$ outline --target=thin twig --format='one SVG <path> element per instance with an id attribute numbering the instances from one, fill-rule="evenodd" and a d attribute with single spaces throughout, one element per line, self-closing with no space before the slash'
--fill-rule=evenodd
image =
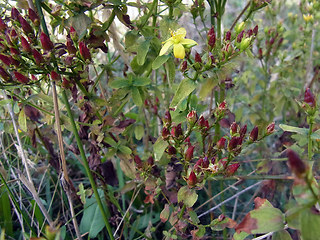
<path id="1" fill-rule="evenodd" d="M 251 3 L 251 0 L 250 0 L 244 8 L 237 17 L 233 23 L 230 28 L 230 31 L 232 31 L 232 30 L 235 26 L 236 24 L 239 20 L 249 7 Z"/>

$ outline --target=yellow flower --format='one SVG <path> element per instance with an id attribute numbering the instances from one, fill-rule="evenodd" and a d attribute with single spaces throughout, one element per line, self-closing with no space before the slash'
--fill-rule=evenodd
<path id="1" fill-rule="evenodd" d="M 311 21 L 312 23 L 313 19 L 313 15 L 307 14 L 308 15 L 303 14 L 303 19 L 304 17 L 305 22 L 310 22 Z"/>
<path id="2" fill-rule="evenodd" d="M 163 41 L 164 44 L 161 50 L 160 51 L 159 56 L 165 55 L 167 51 L 173 46 L 174 57 L 182 59 L 185 57 L 185 47 L 189 48 L 198 44 L 193 40 L 189 39 L 185 39 L 186 33 L 186 32 L 185 28 L 179 28 L 179 29 L 173 32 L 172 30 L 171 33 L 171 37 L 164 42 Z"/>

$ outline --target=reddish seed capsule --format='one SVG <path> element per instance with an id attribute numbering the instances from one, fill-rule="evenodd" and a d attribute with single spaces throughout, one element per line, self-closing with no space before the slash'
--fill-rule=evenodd
<path id="1" fill-rule="evenodd" d="M 15 8 L 12 8 L 11 11 L 11 18 L 17 21 L 19 20 L 19 16 L 21 16 L 19 11 Z"/>
<path id="2" fill-rule="evenodd" d="M 231 39 L 231 33 L 229 30 L 227 33 L 226 31 L 225 39 L 226 41 L 230 41 Z"/>
<path id="3" fill-rule="evenodd" d="M 53 81 L 57 81 L 61 80 L 61 76 L 56 72 L 52 70 L 50 74 L 50 76 Z"/>
<path id="4" fill-rule="evenodd" d="M 164 140 L 167 140 L 169 138 L 170 134 L 169 130 L 167 129 L 169 128 L 163 127 L 162 132 L 162 136 Z"/>
<path id="5" fill-rule="evenodd" d="M 70 28 L 70 32 L 69 32 L 72 39 L 72 40 L 77 41 L 77 33 L 75 29 L 73 29 L 75 28 L 71 26 Z"/>
<path id="6" fill-rule="evenodd" d="M 187 182 L 190 187 L 195 186 L 197 182 L 197 178 L 194 172 L 195 171 L 191 171 L 191 173 L 190 174 Z"/>
<path id="7" fill-rule="evenodd" d="M 20 15 L 19 17 L 19 21 L 23 30 L 26 34 L 33 33 L 33 30 L 29 23 Z"/>
<path id="8" fill-rule="evenodd" d="M 173 126 L 171 130 L 171 136 L 175 138 L 180 138 L 178 137 L 182 136 L 183 132 L 182 131 L 181 123 L 176 126 Z"/>
<path id="9" fill-rule="evenodd" d="M 254 142 L 255 141 L 258 139 L 258 132 L 259 130 L 257 126 L 255 126 L 252 130 L 250 134 L 250 140 Z"/>
<path id="10" fill-rule="evenodd" d="M 185 160 L 189 162 L 191 159 L 192 161 L 194 150 L 195 147 L 193 146 L 189 146 L 185 154 Z"/>
<path id="11" fill-rule="evenodd" d="M 11 59 L 7 56 L 2 54 L 0 54 L 0 59 L 5 65 L 10 66 L 12 62 L 11 63 Z"/>
<path id="12" fill-rule="evenodd" d="M 203 165 L 203 158 L 199 158 L 199 159 L 194 166 L 194 169 L 198 172 L 199 172 Z"/>
<path id="13" fill-rule="evenodd" d="M 244 34 L 244 30 L 240 32 L 237 37 L 237 42 L 240 43 L 242 41 Z"/>
<path id="14" fill-rule="evenodd" d="M 242 136 L 242 139 L 245 135 L 247 131 L 247 125 L 245 125 L 241 127 L 239 133 L 241 138 Z"/>
<path id="15" fill-rule="evenodd" d="M 171 125 L 172 121 L 170 111 L 168 111 L 170 110 L 166 111 L 164 117 L 163 122 L 169 126 Z"/>
<path id="16" fill-rule="evenodd" d="M 231 151 L 237 148 L 239 146 L 237 145 L 241 145 L 238 143 L 240 143 L 243 141 L 239 138 L 241 137 L 235 137 L 237 136 L 233 137 L 232 137 L 229 142 L 228 146 L 228 150 Z"/>
<path id="17" fill-rule="evenodd" d="M 288 149 L 287 152 L 288 160 L 288 164 L 291 170 L 298 178 L 302 178 L 307 171 L 307 167 L 303 160 L 302 160 L 296 152 L 290 149 Z"/>
<path id="18" fill-rule="evenodd" d="M 273 133 L 275 128 L 275 122 L 273 122 L 269 124 L 266 129 L 267 129 L 267 135 L 269 135 Z"/>
<path id="19" fill-rule="evenodd" d="M 176 148 L 170 145 L 171 146 L 169 146 L 167 151 L 169 155 L 175 155 L 177 152 Z"/>
<path id="20" fill-rule="evenodd" d="M 40 40 L 42 47 L 45 51 L 50 51 L 52 50 L 54 46 L 48 35 L 47 35 L 43 32 L 41 32 L 40 36 Z"/>
<path id="21" fill-rule="evenodd" d="M 152 166 L 154 164 L 154 160 L 152 156 L 150 156 L 147 160 L 148 165 Z"/>
<path id="22" fill-rule="evenodd" d="M 210 163 L 207 157 L 206 156 L 203 160 L 203 164 L 202 167 L 204 168 L 208 168 Z"/>
<path id="23" fill-rule="evenodd" d="M 247 37 L 251 37 L 253 34 L 253 30 L 251 29 L 249 29 L 246 34 Z"/>
<path id="24" fill-rule="evenodd" d="M 221 139 L 220 137 L 220 139 L 216 144 L 217 148 L 221 150 L 222 149 L 224 149 L 226 140 L 223 136 Z"/>
<path id="25" fill-rule="evenodd" d="M 12 56 L 18 56 L 20 53 L 18 49 L 14 48 L 10 48 L 10 52 Z"/>
<path id="26" fill-rule="evenodd" d="M 15 59 L 11 56 L 10 57 L 11 64 L 15 66 L 15 67 L 19 67 L 20 65 L 20 61 L 19 61 Z"/>
<path id="27" fill-rule="evenodd" d="M 11 29 L 9 36 L 10 40 L 11 40 L 11 44 L 9 45 L 12 45 L 12 43 L 17 43 L 18 39 L 18 35 L 16 31 L 14 30 L 16 29 Z"/>
<path id="28" fill-rule="evenodd" d="M 311 106 L 311 107 L 315 107 L 316 105 L 316 101 L 314 96 L 310 89 L 311 88 L 307 88 L 305 91 L 304 98 L 304 102 Z"/>
<path id="29" fill-rule="evenodd" d="M 23 51 L 30 53 L 31 52 L 31 48 L 29 42 L 22 36 L 20 36 L 20 40 Z"/>
<path id="30" fill-rule="evenodd" d="M 235 122 L 233 122 L 230 127 L 230 131 L 232 135 L 236 134 L 238 131 L 238 124 Z"/>
<path id="31" fill-rule="evenodd" d="M 0 66 L 0 75 L 3 80 L 7 82 L 11 81 L 11 77 L 7 72 L 5 69 Z"/>
<path id="32" fill-rule="evenodd" d="M 3 20 L 3 19 L 0 18 L 0 31 L 3 32 L 7 29 L 7 26 Z"/>
<path id="33" fill-rule="evenodd" d="M 36 12 L 34 11 L 30 8 L 28 10 L 28 16 L 31 21 L 32 21 L 35 26 L 39 26 L 40 23 L 39 18 Z"/>
<path id="34" fill-rule="evenodd" d="M 258 53 L 258 58 L 261 59 L 263 58 L 263 53 L 262 48 L 259 48 Z"/>
<path id="35" fill-rule="evenodd" d="M 215 33 L 214 26 L 211 26 L 213 27 L 209 30 L 208 34 L 208 38 L 209 38 L 214 35 L 215 35 Z"/>
<path id="36" fill-rule="evenodd" d="M 79 48 L 80 54 L 85 62 L 87 60 L 91 61 L 91 55 L 89 50 L 86 45 L 83 41 L 80 41 L 79 44 Z"/>
<path id="37" fill-rule="evenodd" d="M 141 159 L 137 154 L 135 157 L 134 155 L 134 161 L 136 164 L 138 168 L 142 168 L 143 165 Z"/>
<path id="38" fill-rule="evenodd" d="M 191 111 L 187 114 L 187 121 L 191 124 L 197 123 L 195 122 L 199 119 L 198 118 L 196 111 L 193 110 Z"/>
<path id="39" fill-rule="evenodd" d="M 62 83 L 62 87 L 65 89 L 69 89 L 71 86 L 71 84 L 69 80 L 67 80 L 64 76 Z"/>
<path id="40" fill-rule="evenodd" d="M 35 49 L 32 49 L 32 53 L 34 58 L 37 65 L 40 66 L 40 64 L 44 62 L 44 60 L 41 53 Z"/>
<path id="41" fill-rule="evenodd" d="M 259 34 L 258 33 L 258 25 L 256 25 L 253 29 L 254 36 L 255 35 Z"/>
<path id="42" fill-rule="evenodd" d="M 226 176 L 230 176 L 234 175 L 234 174 L 240 166 L 240 164 L 238 163 L 234 163 L 236 164 L 232 164 L 227 167 L 226 172 Z"/>
<path id="43" fill-rule="evenodd" d="M 13 72 L 16 79 L 18 81 L 24 84 L 28 83 L 30 80 L 29 78 L 20 73 L 16 71 Z"/>

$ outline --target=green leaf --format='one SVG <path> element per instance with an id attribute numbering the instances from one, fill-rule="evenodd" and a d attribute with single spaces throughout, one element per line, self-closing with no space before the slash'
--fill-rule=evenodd
<path id="1" fill-rule="evenodd" d="M 153 147 L 154 152 L 155 160 L 158 161 L 160 160 L 164 152 L 168 145 L 168 143 L 167 142 L 163 140 L 162 136 L 160 136 L 155 143 Z"/>
<path id="2" fill-rule="evenodd" d="M 303 135 L 308 135 L 308 132 L 309 130 L 305 128 L 300 128 L 291 126 L 284 124 L 280 124 L 279 126 L 281 129 L 285 131 L 297 133 Z"/>
<path id="3" fill-rule="evenodd" d="M 141 43 L 138 47 L 137 52 L 137 61 L 138 65 L 143 65 L 145 63 L 145 59 L 148 51 L 149 50 L 150 42 L 149 40 L 145 40 L 145 41 Z"/>
<path id="4" fill-rule="evenodd" d="M 140 106 L 141 106 L 143 102 L 139 89 L 137 87 L 133 87 L 132 90 L 132 98 L 135 105 Z"/>
<path id="5" fill-rule="evenodd" d="M 203 84 L 200 91 L 199 95 L 202 100 L 204 100 L 212 90 L 215 86 L 217 86 L 219 82 L 219 78 L 215 77 L 210 77 L 212 78 L 207 78 L 205 82 Z"/>
<path id="6" fill-rule="evenodd" d="M 181 103 L 189 94 L 193 92 L 193 90 L 196 88 L 196 84 L 191 80 L 187 78 L 183 79 L 178 87 L 178 88 L 174 96 L 170 105 L 171 108 L 175 107 Z"/>
<path id="7" fill-rule="evenodd" d="M 83 234 L 88 232 L 90 238 L 94 238 L 101 232 L 105 225 L 104 222 L 103 218 L 96 200 L 95 196 L 94 195 L 90 198 L 86 198 L 86 203 L 84 206 L 84 210 L 82 220 L 81 218 L 80 229 L 81 233 Z M 104 199 L 104 195 L 102 190 L 99 189 L 99 194 L 102 199 Z"/>
<path id="8" fill-rule="evenodd" d="M 107 144 L 111 145 L 113 148 L 117 148 L 117 143 L 113 138 L 109 137 L 105 137 L 104 140 Z"/>
<path id="9" fill-rule="evenodd" d="M 306 209 L 305 211 L 300 214 L 301 235 L 303 240 L 311 240 L 320 239 L 320 233 L 319 229 L 320 223 L 320 215 L 315 208 L 313 211 L 310 209 Z"/>
<path id="10" fill-rule="evenodd" d="M 134 161 L 130 161 L 129 159 L 123 158 L 122 158 L 120 162 L 120 166 L 124 174 L 131 179 L 135 179 L 136 177 L 135 175 L 136 171 L 135 166 L 136 168 Z"/>
<path id="11" fill-rule="evenodd" d="M 173 59 L 171 58 L 169 58 L 168 62 L 166 64 L 166 68 L 168 79 L 170 86 L 172 86 L 175 80 L 175 64 Z"/>
<path id="12" fill-rule="evenodd" d="M 275 232 L 272 236 L 272 240 L 292 240 L 292 239 L 289 233 L 285 230 L 280 230 L 282 231 Z"/>
<path id="13" fill-rule="evenodd" d="M 187 207 L 192 207 L 196 202 L 198 198 L 198 196 L 195 190 L 194 189 L 190 189 L 188 186 L 184 186 L 180 188 L 178 192 L 178 202 L 183 202 L 186 206 Z"/>
<path id="14" fill-rule="evenodd" d="M 118 149 L 119 149 L 119 151 L 125 154 L 131 154 L 132 152 L 132 151 L 129 147 L 122 145 L 120 145 Z"/>
<path id="15" fill-rule="evenodd" d="M 25 108 L 21 109 L 20 114 L 19 112 L 18 122 L 20 127 L 22 131 L 26 132 L 28 130 L 27 127 L 27 121 L 24 109 Z"/>
<path id="16" fill-rule="evenodd" d="M 144 127 L 141 125 L 137 125 L 134 130 L 135 136 L 135 137 L 137 140 L 141 140 L 144 135 Z"/>
<path id="17" fill-rule="evenodd" d="M 81 38 L 86 34 L 87 29 L 89 29 L 89 25 L 92 23 L 91 18 L 89 18 L 86 14 L 82 13 L 80 13 L 67 19 L 67 25 L 72 26 L 73 26 L 77 33 L 80 39 Z"/>
<path id="18" fill-rule="evenodd" d="M 147 77 L 137 77 L 133 79 L 133 81 L 132 85 L 135 86 L 145 86 L 151 83 L 151 79 Z"/>
<path id="19" fill-rule="evenodd" d="M 122 78 L 121 79 L 117 79 L 110 82 L 109 85 L 112 88 L 117 89 L 127 87 L 131 85 L 131 83 L 128 79 Z"/>
<path id="20" fill-rule="evenodd" d="M 235 240 L 244 240 L 247 236 L 251 235 L 245 232 L 236 233 L 238 232 L 234 233 L 233 238 Z"/>
<path id="21" fill-rule="evenodd" d="M 165 204 L 164 209 L 161 211 L 160 216 L 161 222 L 165 223 L 168 219 L 170 215 L 170 211 L 169 206 L 168 204 Z"/>
<path id="22" fill-rule="evenodd" d="M 159 68 L 165 63 L 166 63 L 169 58 L 169 55 L 161 55 L 163 56 L 159 56 L 153 61 L 152 65 L 152 69 L 155 70 Z"/>
<path id="23" fill-rule="evenodd" d="M 197 224 L 200 223 L 200 220 L 199 220 L 197 215 L 196 212 L 195 212 L 191 210 L 190 212 L 189 210 L 189 215 L 193 223 Z"/>
<path id="24" fill-rule="evenodd" d="M 318 129 L 318 130 L 312 133 L 311 135 L 311 139 L 316 139 L 314 140 L 320 139 L 320 129 Z"/>

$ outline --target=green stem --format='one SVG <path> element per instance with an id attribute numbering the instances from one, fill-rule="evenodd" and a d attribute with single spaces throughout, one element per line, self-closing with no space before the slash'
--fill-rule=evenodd
<path id="1" fill-rule="evenodd" d="M 116 14 L 115 15 L 115 10 L 113 9 L 109 18 L 106 22 L 103 23 L 101 31 L 105 32 L 106 31 L 108 30 L 112 23 L 114 19 Z"/>
<path id="2" fill-rule="evenodd" d="M 143 28 L 148 21 L 154 11 L 155 8 L 158 4 L 158 0 L 154 0 L 150 9 L 147 15 L 147 16 L 144 21 L 139 27 L 140 29 L 144 29 Z M 153 24 L 155 20 L 153 18 Z M 169 15 L 170 17 L 170 12 Z"/>
<path id="3" fill-rule="evenodd" d="M 311 161 L 312 161 L 312 141 L 311 137 L 313 125 L 313 117 L 308 116 L 309 127 L 308 138 L 308 160 Z"/>
<path id="4" fill-rule="evenodd" d="M 178 218 L 181 219 L 182 219 L 184 213 L 186 208 L 186 205 L 184 204 L 179 214 Z"/>

